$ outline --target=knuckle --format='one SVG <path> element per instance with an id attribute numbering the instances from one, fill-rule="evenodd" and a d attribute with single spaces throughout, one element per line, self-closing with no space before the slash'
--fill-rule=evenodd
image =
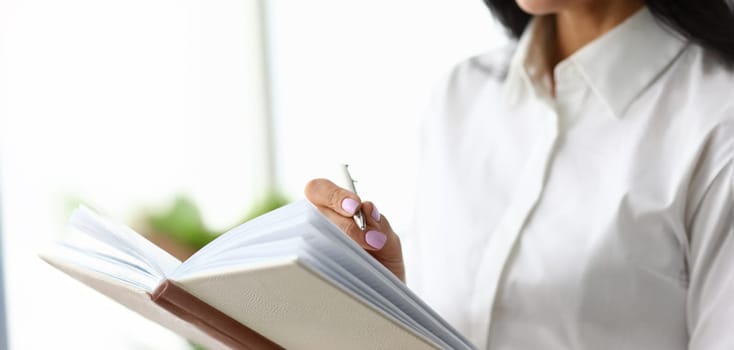
<path id="1" fill-rule="evenodd" d="M 400 265 L 404 263 L 402 256 L 401 256 L 397 254 L 390 254 L 388 255 L 384 255 L 380 257 L 380 262 L 384 264 L 385 265 L 395 266 L 396 265 Z"/>
<path id="2" fill-rule="evenodd" d="M 393 233 L 394 238 L 396 247 L 400 250 L 402 248 L 401 239 L 399 235 Z"/>
<path id="3" fill-rule="evenodd" d="M 342 196 L 341 195 L 342 190 L 338 187 L 337 186 L 333 186 L 333 188 L 329 189 L 328 192 L 327 202 L 331 207 L 335 209 L 339 207 L 339 203 Z"/>
<path id="4" fill-rule="evenodd" d="M 392 230 L 390 223 L 387 217 L 383 214 L 381 214 L 380 217 L 380 224 L 384 227 L 389 228 L 387 229 Z"/>
<path id="5" fill-rule="evenodd" d="M 323 180 L 324 179 L 316 178 L 318 179 L 313 179 L 307 182 L 304 188 L 304 192 L 308 197 L 312 197 L 316 194 L 320 184 Z"/>
<path id="6" fill-rule="evenodd" d="M 304 192 L 307 198 L 316 203 L 321 204 L 324 202 L 326 196 L 324 192 L 329 190 L 331 183 L 329 180 L 321 178 L 317 178 L 309 181 L 304 188 Z"/>

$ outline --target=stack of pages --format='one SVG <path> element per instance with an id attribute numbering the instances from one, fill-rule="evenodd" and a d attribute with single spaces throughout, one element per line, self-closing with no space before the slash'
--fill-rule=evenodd
<path id="1" fill-rule="evenodd" d="M 179 261 L 128 227 L 110 222 L 83 207 L 76 210 L 71 219 L 71 225 L 83 234 L 59 244 L 41 257 L 55 267 L 144 316 L 210 349 L 473 349 L 472 345 L 429 308 L 400 281 L 327 219 L 309 201 L 301 200 L 252 220 L 222 235 L 184 262 Z"/>

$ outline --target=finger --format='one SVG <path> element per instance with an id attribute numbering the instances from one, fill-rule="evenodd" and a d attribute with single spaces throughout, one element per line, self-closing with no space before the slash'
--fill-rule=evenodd
<path id="1" fill-rule="evenodd" d="M 354 193 L 336 185 L 328 179 L 315 179 L 308 182 L 304 190 L 307 199 L 317 206 L 328 208 L 345 217 L 350 217 L 354 215 L 360 207 L 361 199 Z"/>
<path id="2" fill-rule="evenodd" d="M 362 204 L 362 209 L 366 220 L 367 226 L 365 234 L 365 241 L 372 249 L 369 250 L 380 251 L 385 250 L 385 255 L 389 255 L 395 252 L 394 250 L 399 247 L 399 239 L 390 226 L 390 225 L 386 218 L 380 213 L 375 204 L 369 201 L 367 201 Z"/>
<path id="3" fill-rule="evenodd" d="M 366 201 L 361 205 L 367 221 L 367 231 L 365 234 L 365 242 L 373 248 L 380 243 L 382 239 L 376 232 L 385 235 L 381 249 L 373 249 L 367 248 L 368 252 L 403 281 L 405 280 L 405 269 L 403 260 L 401 244 L 399 236 L 395 233 L 386 217 L 380 213 L 376 206 L 372 202 Z"/>
<path id="4" fill-rule="evenodd" d="M 368 224 L 371 223 L 378 225 L 381 223 L 382 216 L 377 207 L 373 202 L 369 201 L 365 201 L 362 205 L 362 210 L 366 217 Z"/>
<path id="5" fill-rule="evenodd" d="M 323 207 L 317 207 L 320 212 L 354 241 L 363 248 L 368 250 L 370 249 L 374 250 L 375 249 L 368 244 L 365 239 L 365 231 L 362 231 L 351 217 L 345 217 L 335 212 L 329 208 Z"/>

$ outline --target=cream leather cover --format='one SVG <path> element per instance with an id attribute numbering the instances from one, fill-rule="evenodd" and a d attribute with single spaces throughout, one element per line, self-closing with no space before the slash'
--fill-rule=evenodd
<path id="1" fill-rule="evenodd" d="M 313 272 L 294 258 L 274 263 L 235 269 L 214 274 L 205 274 L 176 280 L 177 284 L 190 293 L 248 327 L 288 349 L 386 349 L 439 349 L 434 344 L 401 325 L 391 317 L 374 309 Z"/>
<path id="2" fill-rule="evenodd" d="M 194 342 L 202 345 L 211 350 L 230 350 L 229 348 L 188 323 L 155 304 L 148 293 L 119 282 L 99 273 L 66 263 L 62 260 L 47 256 L 41 256 L 46 262 L 81 282 L 147 318 L 161 325 Z"/>

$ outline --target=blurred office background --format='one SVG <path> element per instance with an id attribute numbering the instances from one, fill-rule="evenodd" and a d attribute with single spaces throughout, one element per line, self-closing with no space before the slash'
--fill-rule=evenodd
<path id="1" fill-rule="evenodd" d="M 7 315 L 0 315 L 1 348 L 7 341 L 12 349 L 185 349 L 190 346 L 176 335 L 150 323 L 43 263 L 36 255 L 45 245 L 64 236 L 69 204 L 81 200 L 117 220 L 133 224 L 148 211 L 162 210 L 183 193 L 200 208 L 204 223 L 214 231 L 224 230 L 240 220 L 273 187 L 292 200 L 301 197 L 304 183 L 312 177 L 334 177 L 337 164 L 349 161 L 363 198 L 373 200 L 390 219 L 397 232 L 408 236 L 414 186 L 417 118 L 426 105 L 431 87 L 458 61 L 507 42 L 480 0 L 403 0 L 399 1 L 279 0 L 0 0 L 0 153 L 1 251 Z"/>

